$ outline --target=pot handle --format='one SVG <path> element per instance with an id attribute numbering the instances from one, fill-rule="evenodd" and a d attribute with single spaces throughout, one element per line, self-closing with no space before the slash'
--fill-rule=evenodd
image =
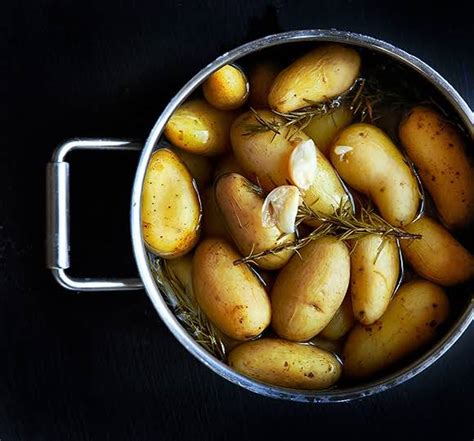
<path id="1" fill-rule="evenodd" d="M 141 150 L 142 144 L 129 140 L 101 139 L 74 139 L 66 142 L 57 147 L 52 156 L 51 162 L 47 163 L 47 206 L 46 257 L 47 265 L 58 283 L 67 289 L 79 291 L 117 291 L 142 289 L 143 285 L 140 279 L 72 278 L 65 271 L 70 267 L 69 208 L 69 163 L 64 160 L 71 150 L 105 150 L 109 151 L 124 150 Z"/>

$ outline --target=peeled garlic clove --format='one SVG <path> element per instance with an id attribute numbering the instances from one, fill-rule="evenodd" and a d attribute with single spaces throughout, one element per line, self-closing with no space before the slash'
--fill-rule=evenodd
<path id="1" fill-rule="evenodd" d="M 345 155 L 351 152 L 354 149 L 350 146 L 339 145 L 341 146 L 336 146 L 334 149 L 334 153 L 339 156 L 339 160 L 342 161 L 348 161 Z"/>
<path id="2" fill-rule="evenodd" d="M 298 144 L 292 152 L 289 161 L 289 174 L 292 181 L 298 188 L 305 190 L 309 188 L 316 178 L 317 168 L 317 158 L 316 147 L 313 140 L 309 139 Z"/>
<path id="3" fill-rule="evenodd" d="M 289 185 L 284 185 L 276 188 L 268 194 L 262 207 L 262 225 L 267 228 L 277 226 L 279 230 L 285 233 L 294 233 L 295 229 L 295 224 L 297 213 L 301 200 L 300 193 L 297 187 Z"/>

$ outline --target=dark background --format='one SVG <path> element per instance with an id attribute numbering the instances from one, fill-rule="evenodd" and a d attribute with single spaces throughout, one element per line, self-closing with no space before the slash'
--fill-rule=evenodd
<path id="1" fill-rule="evenodd" d="M 223 52 L 252 39 L 278 31 L 309 28 L 333 28 L 356 31 L 387 40 L 416 55 L 438 70 L 474 108 L 473 19 L 468 3 L 452 2 L 435 7 L 435 2 L 282 1 L 116 1 L 4 1 L 0 4 L 1 59 L 0 108 L 0 440 L 86 440 L 251 439 L 260 436 L 287 439 L 321 439 L 324 435 L 362 439 L 473 440 L 474 432 L 472 397 L 474 392 L 473 326 L 444 357 L 424 373 L 396 389 L 356 402 L 325 405 L 298 404 L 261 398 L 226 382 L 196 361 L 177 342 L 161 322 L 144 293 L 71 293 L 57 286 L 44 268 L 44 217 L 45 165 L 57 143 L 74 136 L 105 136 L 145 138 L 164 105 L 193 74 Z M 73 273 L 84 275 L 135 275 L 128 235 L 128 205 L 137 153 L 112 154 L 80 153 L 72 155 L 72 237 Z"/>

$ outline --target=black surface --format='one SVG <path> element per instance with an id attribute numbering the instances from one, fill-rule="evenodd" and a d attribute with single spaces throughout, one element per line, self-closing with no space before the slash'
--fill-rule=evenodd
<path id="1" fill-rule="evenodd" d="M 0 161 L 0 441 L 45 440 L 252 439 L 258 437 L 290 439 L 323 439 L 324 435 L 360 439 L 414 439 L 473 440 L 474 431 L 472 398 L 474 391 L 473 327 L 434 367 L 396 389 L 356 402 L 327 405 L 311 405 L 268 400 L 245 391 L 216 376 L 186 353 L 160 321 L 144 293 L 75 294 L 58 287 L 44 268 L 44 172 L 51 151 L 61 140 L 76 136 L 122 136 L 144 138 L 165 104 L 184 82 L 219 54 L 253 38 L 277 31 L 308 28 L 334 28 L 357 31 L 384 39 L 424 59 L 448 79 L 474 108 L 474 71 L 472 15 L 467 1 L 442 4 L 335 1 L 288 2 L 284 1 L 197 2 L 51 1 L 22 2 L 10 0 L 0 3 L 2 55 Z M 73 267 L 76 274 L 99 275 L 131 275 L 135 272 L 128 236 L 127 212 L 136 154 L 88 154 L 71 156 L 73 175 Z"/>

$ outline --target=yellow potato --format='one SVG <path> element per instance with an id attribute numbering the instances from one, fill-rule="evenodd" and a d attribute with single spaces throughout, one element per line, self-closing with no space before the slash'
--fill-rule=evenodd
<path id="1" fill-rule="evenodd" d="M 241 257 L 233 247 L 222 239 L 204 239 L 199 244 L 194 254 L 192 279 L 194 291 L 198 304 L 209 319 L 218 329 L 231 338 L 238 340 L 246 340 L 251 339 L 261 334 L 271 321 L 271 312 L 270 301 L 264 288 L 254 273 L 244 264 L 234 265 L 234 261 Z"/>
<path id="2" fill-rule="evenodd" d="M 228 356 L 229 365 L 238 372 L 262 382 L 284 387 L 300 389 L 325 389 L 336 383 L 341 374 L 341 365 L 334 355 L 319 348 L 310 345 L 300 344 L 279 339 L 264 338 L 255 341 L 244 343 L 234 349 Z"/>
<path id="3" fill-rule="evenodd" d="M 301 132 L 289 138 L 287 128 L 280 128 L 280 134 L 276 135 L 271 131 L 262 132 L 248 135 L 248 126 L 258 124 L 252 112 L 247 112 L 239 117 L 231 127 L 231 142 L 235 157 L 250 179 L 262 187 L 265 191 L 270 191 L 277 186 L 284 185 L 291 181 L 289 166 L 290 156 L 292 152 L 300 143 L 309 139 L 307 135 Z M 312 185 L 306 190 L 302 192 L 303 199 L 312 209 L 325 214 L 333 214 L 334 210 L 347 201 L 348 196 L 335 171 L 330 163 L 320 151 L 316 149 L 317 170 L 316 177 Z M 278 117 L 274 115 L 269 111 L 263 110 L 258 112 L 261 117 L 267 120 L 283 121 Z"/>
<path id="4" fill-rule="evenodd" d="M 270 191 L 277 186 L 286 184 L 289 177 L 288 166 L 291 152 L 300 142 L 309 139 L 304 133 L 299 134 L 291 139 L 288 139 L 288 129 L 282 128 L 280 131 L 281 135 L 276 135 L 271 131 L 249 134 L 249 127 L 258 125 L 255 115 L 249 111 L 239 116 L 232 125 L 230 134 L 233 151 L 236 159 L 252 181 L 259 184 L 265 191 Z M 283 119 L 266 110 L 260 110 L 259 115 L 266 120 L 282 123 Z"/>
<path id="5" fill-rule="evenodd" d="M 193 100 L 184 103 L 178 108 L 168 121 L 165 128 L 164 133 L 166 137 L 173 145 L 189 152 L 201 155 L 210 156 L 221 154 L 229 150 L 229 129 L 235 117 L 234 113 L 215 109 L 204 100 Z"/>
<path id="6" fill-rule="evenodd" d="M 151 157 L 144 179 L 141 206 L 142 229 L 145 242 L 148 247 L 159 256 L 167 258 L 174 258 L 185 254 L 192 249 L 198 240 L 201 214 L 201 206 L 198 192 L 194 181 L 187 168 L 175 153 L 168 149 L 158 149 Z"/>
<path id="7" fill-rule="evenodd" d="M 387 308 L 396 287 L 400 272 L 400 258 L 397 242 L 392 238 L 383 238 L 378 235 L 372 234 L 358 239 L 351 254 L 351 278 L 350 287 L 354 316 L 361 323 L 365 325 L 372 324 L 382 316 Z"/>
<path id="8" fill-rule="evenodd" d="M 191 252 L 179 258 L 166 261 L 166 266 L 168 270 L 185 291 L 188 296 L 195 301 L 195 298 L 192 281 L 192 267 L 193 257 Z M 224 334 L 216 328 L 214 330 L 224 345 L 227 352 L 231 350 L 241 343 L 241 341 L 232 339 Z"/>
<path id="9" fill-rule="evenodd" d="M 369 326 L 358 325 L 350 332 L 344 348 L 344 362 L 343 371 L 344 375 L 351 378 L 364 379 L 369 377 L 388 367 L 421 347 L 434 337 L 437 326 L 446 320 L 449 310 L 448 298 L 442 289 L 433 283 L 422 280 L 417 280 L 403 285 L 380 320 Z"/>
<path id="10" fill-rule="evenodd" d="M 405 161 L 401 153 L 384 132 L 373 125 L 365 124 L 353 124 L 342 131 L 335 139 L 330 149 L 330 155 L 332 163 L 344 181 L 356 190 L 368 195 L 373 201 L 384 218 L 393 225 L 400 226 L 407 225 L 415 218 L 420 202 L 419 190 L 416 179 L 412 171 Z"/>
<path id="11" fill-rule="evenodd" d="M 450 228 L 462 227 L 469 223 L 474 217 L 474 171 L 466 155 L 466 144 L 458 129 L 452 124 L 447 121 L 436 111 L 430 108 L 420 106 L 412 109 L 405 120 L 400 124 L 399 135 L 408 155 L 416 165 L 421 179 L 424 185 L 430 193 L 436 205 L 438 211 L 444 223 Z"/>
<path id="12" fill-rule="evenodd" d="M 227 173 L 237 173 L 245 177 L 245 172 L 238 162 L 233 154 L 228 154 L 219 161 L 216 166 L 214 172 L 214 179 L 216 179 L 220 176 Z"/>
<path id="13" fill-rule="evenodd" d="M 343 337 L 353 326 L 355 322 L 350 292 L 348 292 L 345 297 L 343 302 L 329 323 L 321 332 L 319 336 L 331 341 L 337 340 Z"/>
<path id="14" fill-rule="evenodd" d="M 248 98 L 249 90 L 249 85 L 246 76 L 240 69 L 230 65 L 225 65 L 209 76 L 203 84 L 202 88 L 204 96 L 209 103 L 214 107 L 221 110 L 231 110 L 236 109 L 242 106 Z"/>
<path id="15" fill-rule="evenodd" d="M 220 211 L 215 198 L 214 187 L 207 187 L 202 194 L 202 205 L 203 209 L 202 224 L 202 233 L 204 237 L 211 237 L 222 238 L 232 242 L 232 238 L 227 230 L 224 219 Z"/>
<path id="16" fill-rule="evenodd" d="M 331 144 L 338 132 L 347 126 L 352 122 L 353 116 L 352 112 L 348 106 L 341 106 L 332 112 L 324 115 L 314 117 L 308 125 L 304 128 L 304 132 L 312 139 L 319 150 L 329 159 L 329 149 Z"/>
<path id="17" fill-rule="evenodd" d="M 361 62 L 359 54 L 354 49 L 337 44 L 322 45 L 295 61 L 278 75 L 272 85 L 268 98 L 271 108 L 281 112 L 289 112 L 309 105 L 308 101 L 319 103 L 339 95 L 349 89 L 358 76 Z"/>
<path id="18" fill-rule="evenodd" d="M 166 267 L 179 284 L 191 298 L 195 298 L 192 283 L 192 252 L 178 258 L 166 261 Z"/>
<path id="19" fill-rule="evenodd" d="M 333 340 L 328 339 L 323 337 L 321 332 L 320 334 L 312 338 L 308 343 L 309 344 L 334 354 L 341 354 L 343 346 L 343 339 Z"/>
<path id="20" fill-rule="evenodd" d="M 193 177 L 196 181 L 199 187 L 202 188 L 208 183 L 211 177 L 212 170 L 212 166 L 210 160 L 206 157 L 187 152 L 183 150 L 179 149 L 172 149 L 180 158 L 184 163 Z"/>
<path id="21" fill-rule="evenodd" d="M 216 183 L 215 194 L 218 205 L 231 235 L 237 247 L 243 256 L 264 251 L 281 244 L 287 243 L 295 240 L 295 234 L 286 234 L 281 239 L 282 233 L 276 226 L 267 228 L 262 225 L 262 208 L 264 200 L 258 189 L 250 181 L 238 174 L 232 173 L 221 176 Z M 284 250 L 284 251 L 266 256 L 256 261 L 258 267 L 271 270 L 280 268 L 286 264 L 293 254 L 293 250 Z"/>
<path id="22" fill-rule="evenodd" d="M 281 69 L 275 63 L 266 61 L 267 62 L 261 62 L 257 64 L 251 69 L 249 77 L 250 89 L 249 104 L 255 109 L 269 108 L 268 99 L 268 95 L 274 80 Z"/>
<path id="23" fill-rule="evenodd" d="M 342 303 L 349 284 L 350 272 L 350 259 L 348 249 L 344 243 L 331 236 L 327 236 L 313 241 L 300 250 L 301 255 L 294 255 L 290 261 L 279 273 L 272 290 L 272 326 L 276 333 L 283 338 L 295 341 L 305 341 L 315 336 L 327 326 Z"/>
<path id="24" fill-rule="evenodd" d="M 404 256 L 418 274 L 427 279 L 444 286 L 450 286 L 465 282 L 474 276 L 474 257 L 442 226 L 434 220 L 428 217 L 424 217 L 407 226 L 405 230 L 413 234 L 421 234 L 422 238 L 411 241 L 405 240 L 401 240 L 401 247 Z"/>

